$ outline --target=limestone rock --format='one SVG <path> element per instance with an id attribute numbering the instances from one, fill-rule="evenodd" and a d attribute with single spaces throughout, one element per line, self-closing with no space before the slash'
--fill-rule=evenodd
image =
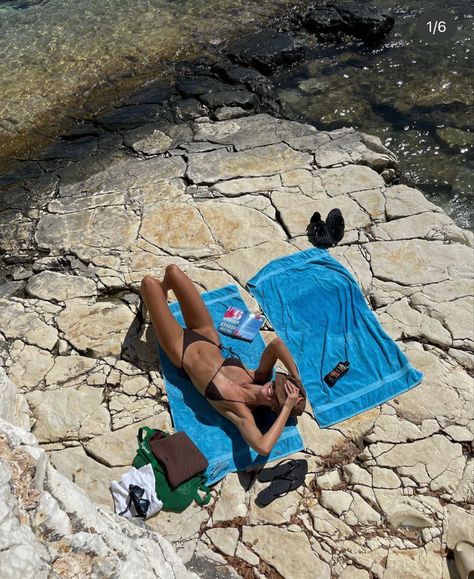
<path id="1" fill-rule="evenodd" d="M 336 469 L 316 478 L 316 483 L 317 487 L 321 489 L 329 490 L 341 483 L 341 478 L 339 473 Z"/>
<path id="2" fill-rule="evenodd" d="M 403 285 L 428 284 L 458 277 L 465 278 L 471 275 L 469 264 L 472 250 L 465 246 L 457 244 L 447 245 L 437 242 L 417 239 L 408 241 L 374 242 L 366 247 L 371 257 L 371 263 L 374 275 L 383 280 L 390 280 Z"/>
<path id="3" fill-rule="evenodd" d="M 342 167 L 321 170 L 319 173 L 323 188 L 330 197 L 338 196 L 365 190 L 379 188 L 384 186 L 384 180 L 377 172 L 368 167 L 357 165 L 347 165 Z"/>
<path id="4" fill-rule="evenodd" d="M 341 520 L 341 518 L 333 515 L 319 505 L 311 506 L 309 510 L 315 531 L 324 536 L 328 536 L 334 539 L 341 538 L 349 538 L 353 533 L 351 527 Z"/>
<path id="5" fill-rule="evenodd" d="M 208 184 L 223 180 L 241 177 L 257 177 L 274 175 L 284 170 L 303 168 L 309 168 L 310 158 L 308 154 L 295 151 L 285 144 L 281 143 L 257 148 L 249 152 L 245 151 L 234 153 L 222 150 L 213 151 L 189 155 L 189 165 L 187 175 L 195 183 L 204 183 Z"/>
<path id="6" fill-rule="evenodd" d="M 109 467 L 113 467 L 130 466 L 136 453 L 137 448 L 136 439 L 139 427 L 146 426 L 153 428 L 163 429 L 163 419 L 159 416 L 155 416 L 143 422 L 134 423 L 129 426 L 97 436 L 85 443 L 84 447 L 89 456 Z"/>
<path id="7" fill-rule="evenodd" d="M 121 250 L 123 251 L 131 245 L 136 238 L 138 226 L 138 218 L 132 213 L 121 207 L 98 207 L 90 211 L 82 211 L 64 214 L 45 214 L 39 221 L 36 232 L 36 239 L 40 248 L 58 251 L 69 251 L 73 250 L 79 253 L 78 249 L 83 248 L 87 250 L 79 252 L 85 257 L 102 252 L 106 249 Z"/>
<path id="8" fill-rule="evenodd" d="M 221 551 L 225 554 L 230 556 L 234 556 L 237 544 L 239 537 L 239 530 L 235 528 L 215 528 L 207 530 L 207 535 L 215 546 Z"/>
<path id="9" fill-rule="evenodd" d="M 347 565 L 349 566 L 345 567 L 341 574 L 339 574 L 338 579 L 369 579 L 370 575 L 367 571 L 351 565 Z"/>
<path id="10" fill-rule="evenodd" d="M 194 503 L 181 513 L 161 512 L 156 516 L 148 519 L 147 524 L 151 529 L 157 532 L 170 541 L 180 541 L 189 539 L 197 534 L 203 524 L 208 521 L 209 515 L 206 510 Z"/>
<path id="11" fill-rule="evenodd" d="M 290 532 L 273 526 L 258 526 L 256 527 L 244 527 L 242 537 L 244 544 L 251 545 L 252 549 L 265 561 L 274 567 L 283 577 L 303 579 L 312 579 L 316 577 L 323 579 L 330 579 L 330 566 L 316 557 L 305 534 L 301 532 Z"/>
<path id="12" fill-rule="evenodd" d="M 281 178 L 277 175 L 267 177 L 262 177 L 240 178 L 219 182 L 212 186 L 212 190 L 230 197 L 241 195 L 245 193 L 253 193 L 270 191 L 281 186 Z"/>
<path id="13" fill-rule="evenodd" d="M 59 356 L 54 359 L 54 365 L 45 376 L 46 384 L 48 385 L 58 385 L 67 383 L 71 381 L 75 382 L 81 376 L 83 381 L 85 376 L 96 366 L 97 362 L 96 360 L 83 356 Z"/>
<path id="14" fill-rule="evenodd" d="M 140 234 L 150 245 L 183 257 L 208 255 L 219 252 L 218 248 L 208 227 L 205 223 L 197 208 L 187 204 L 172 202 L 158 202 L 146 212 L 143 218 Z"/>
<path id="15" fill-rule="evenodd" d="M 409 577 L 415 579 L 422 579 L 426 577 L 443 577 L 442 568 L 441 546 L 439 540 L 433 545 L 431 544 L 424 549 L 410 549 L 406 550 L 394 549 L 389 550 L 384 576 L 388 579 L 395 579 L 401 577 Z"/>
<path id="16" fill-rule="evenodd" d="M 281 241 L 263 243 L 257 247 L 238 250 L 227 254 L 219 258 L 218 262 L 224 270 L 234 277 L 243 285 L 267 263 L 277 256 L 289 255 L 297 251 L 291 244 Z"/>
<path id="17" fill-rule="evenodd" d="M 20 339 L 31 345 L 34 345 L 47 350 L 52 349 L 56 343 L 58 338 L 57 332 L 54 328 L 42 321 L 38 315 L 32 311 L 28 311 L 21 302 L 15 302 L 5 299 L 0 299 L 0 324 L 3 333 L 7 339 Z"/>
<path id="18" fill-rule="evenodd" d="M 223 480 L 219 498 L 216 502 L 213 514 L 213 522 L 220 522 L 229 521 L 237 517 L 242 517 L 246 515 L 247 509 L 245 502 L 246 493 L 246 489 L 240 480 L 242 476 L 235 473 L 231 473 Z"/>
<path id="19" fill-rule="evenodd" d="M 465 509 L 455 505 L 448 505 L 446 509 L 447 520 L 445 524 L 446 534 L 445 540 L 448 548 L 453 549 L 458 541 L 464 540 L 467 541 L 474 542 L 474 516 L 472 513 Z"/>
<path id="20" fill-rule="evenodd" d="M 339 516 L 348 511 L 351 506 L 353 501 L 353 497 L 350 493 L 343 491 L 322 491 L 321 495 L 320 500 L 322 506 L 329 509 Z"/>
<path id="21" fill-rule="evenodd" d="M 78 276 L 71 276 L 55 272 L 44 271 L 30 278 L 26 287 L 27 291 L 30 295 L 44 300 L 63 301 L 73 298 L 95 296 L 97 293 L 97 288 L 95 282 L 91 279 Z"/>
<path id="22" fill-rule="evenodd" d="M 196 142 L 210 140 L 215 143 L 226 145 L 233 145 L 237 151 L 270 145 L 296 138 L 318 134 L 317 130 L 309 125 L 277 118 L 267 114 L 260 114 L 233 120 L 209 124 L 200 124 L 194 126 Z"/>
<path id="23" fill-rule="evenodd" d="M 33 431 L 40 442 L 56 442 L 64 440 L 85 440 L 103 433 L 108 429 L 110 419 L 108 411 L 101 405 L 103 398 L 103 390 L 82 385 L 79 389 L 71 388 L 66 388 L 58 391 L 32 392 L 27 395 L 27 399 L 36 420 Z"/>
<path id="24" fill-rule="evenodd" d="M 305 198 L 301 199 L 301 196 L 294 193 L 276 191 L 272 193 L 272 199 L 292 237 L 305 234 L 307 227 L 314 212 L 318 211 L 325 216 L 329 211 L 335 207 L 335 202 L 328 195 L 315 200 Z M 370 218 L 360 207 L 356 202 L 349 197 L 344 196 L 337 200 L 337 206 L 345 216 L 346 230 L 355 229 L 367 226 L 370 222 Z"/>
<path id="25" fill-rule="evenodd" d="M 385 190 L 384 192 L 386 199 L 386 212 L 387 220 L 397 219 L 425 212 L 439 211 L 438 207 L 427 200 L 425 196 L 417 189 L 408 187 L 404 185 L 395 185 Z"/>
<path id="26" fill-rule="evenodd" d="M 13 362 L 7 369 L 8 376 L 14 383 L 22 385 L 24 389 L 31 390 L 38 386 L 45 378 L 48 373 L 54 366 L 54 358 L 50 352 L 33 346 L 25 345 L 19 341 L 14 341 L 11 353 Z"/>
<path id="27" fill-rule="evenodd" d="M 281 228 L 273 221 L 258 211 L 247 207 L 227 203 L 224 213 L 220 202 L 206 202 L 199 205 L 199 210 L 206 224 L 210 229 L 215 240 L 227 251 L 231 251 L 261 244 L 269 240 L 284 240 L 286 236 Z"/>
<path id="28" fill-rule="evenodd" d="M 349 484 L 365 485 L 370 486 L 372 485 L 372 478 L 370 474 L 367 470 L 362 468 L 355 464 L 346 464 L 343 468 L 345 478 Z"/>
<path id="29" fill-rule="evenodd" d="M 81 352 L 97 357 L 120 354 L 125 337 L 135 317 L 127 306 L 121 303 L 101 302 L 91 305 L 74 299 L 74 302 L 69 302 L 58 317 L 57 322 L 59 329 L 63 332 L 65 339 Z"/>

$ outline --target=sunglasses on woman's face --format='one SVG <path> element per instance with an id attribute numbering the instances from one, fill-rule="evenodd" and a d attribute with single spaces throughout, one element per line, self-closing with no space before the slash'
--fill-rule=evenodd
<path id="1" fill-rule="evenodd" d="M 134 507 L 136 512 L 136 516 L 140 517 L 145 518 L 148 511 L 150 505 L 150 501 L 142 498 L 144 494 L 145 490 L 137 485 L 131 484 L 129 486 L 129 500 L 126 509 L 118 514 L 122 515 L 129 510 L 132 504 Z"/>

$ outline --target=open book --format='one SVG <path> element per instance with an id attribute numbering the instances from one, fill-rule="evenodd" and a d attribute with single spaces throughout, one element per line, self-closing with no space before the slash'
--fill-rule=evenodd
<path id="1" fill-rule="evenodd" d="M 244 311 L 235 307 L 230 306 L 225 313 L 218 329 L 224 334 L 239 338 L 248 341 L 252 341 L 258 333 L 264 322 L 264 317 L 260 315 Z"/>

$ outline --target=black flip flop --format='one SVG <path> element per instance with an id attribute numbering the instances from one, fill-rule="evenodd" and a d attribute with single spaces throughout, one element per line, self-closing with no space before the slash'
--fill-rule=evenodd
<path id="1" fill-rule="evenodd" d="M 257 478 L 259 482 L 270 482 L 276 478 L 280 477 L 284 475 L 295 468 L 298 468 L 298 463 L 306 462 L 302 459 L 283 459 L 282 461 L 278 462 L 275 466 L 262 469 L 259 473 Z"/>
<path id="2" fill-rule="evenodd" d="M 293 462 L 299 463 L 281 476 L 273 479 L 270 485 L 259 493 L 256 498 L 256 503 L 259 507 L 263 507 L 267 506 L 276 499 L 281 497 L 301 486 L 304 482 L 308 467 L 307 462 L 305 459 Z"/>

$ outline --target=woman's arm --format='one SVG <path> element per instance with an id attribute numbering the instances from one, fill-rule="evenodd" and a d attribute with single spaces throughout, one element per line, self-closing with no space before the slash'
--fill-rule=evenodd
<path id="1" fill-rule="evenodd" d="M 261 455 L 268 455 L 276 443 L 284 428 L 292 409 L 301 398 L 299 395 L 299 389 L 288 380 L 285 386 L 287 397 L 283 406 L 277 418 L 268 431 L 263 436 L 256 424 L 253 416 L 250 412 L 247 417 L 235 416 L 231 419 L 236 425 L 245 441 L 257 452 Z"/>
<path id="2" fill-rule="evenodd" d="M 274 338 L 266 347 L 262 354 L 258 368 L 255 371 L 255 383 L 263 383 L 270 379 L 273 368 L 278 359 L 279 359 L 291 375 L 300 379 L 299 373 L 293 358 L 287 347 L 280 338 Z"/>

